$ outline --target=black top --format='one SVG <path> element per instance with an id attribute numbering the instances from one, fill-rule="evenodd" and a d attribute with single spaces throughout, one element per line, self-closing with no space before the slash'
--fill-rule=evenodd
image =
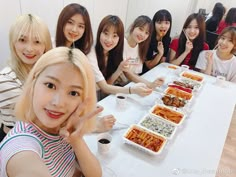
<path id="1" fill-rule="evenodd" d="M 153 60 L 158 53 L 159 53 L 157 49 L 157 47 L 158 41 L 154 40 L 151 40 L 149 48 L 147 53 L 146 60 L 146 61 Z M 170 41 L 171 43 L 171 38 L 169 37 L 165 38 L 163 38 L 162 43 L 163 41 L 164 52 L 163 56 L 166 57 L 167 57 L 169 49 Z M 144 62 L 143 68 L 143 72 L 141 73 L 144 73 L 148 71 L 149 70 Z"/>
<path id="2" fill-rule="evenodd" d="M 206 21 L 206 30 L 208 31 L 215 32 L 217 29 L 219 22 L 219 20 L 217 18 L 213 17 L 210 18 L 210 19 Z"/>

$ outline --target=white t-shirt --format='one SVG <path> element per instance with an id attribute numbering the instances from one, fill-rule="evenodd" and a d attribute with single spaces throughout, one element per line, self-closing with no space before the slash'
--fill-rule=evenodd
<path id="1" fill-rule="evenodd" d="M 123 56 L 124 60 L 128 59 L 130 59 L 128 58 L 133 59 L 137 61 L 137 64 L 132 65 L 130 66 L 130 70 L 137 74 L 142 73 L 143 64 L 139 56 L 138 47 L 138 45 L 137 45 L 133 48 L 129 45 L 127 40 L 126 39 L 125 37 L 124 42 L 124 51 Z"/>
<path id="2" fill-rule="evenodd" d="M 99 68 L 97 60 L 96 51 L 95 53 L 95 48 L 92 48 L 89 54 L 87 54 L 88 59 L 90 63 L 90 64 L 92 67 L 94 74 L 96 83 L 100 81 L 105 80 L 105 79 L 102 73 Z"/>
<path id="3" fill-rule="evenodd" d="M 225 77 L 227 81 L 230 81 L 236 83 L 236 58 L 234 55 L 231 59 L 227 60 L 222 60 L 217 56 L 216 51 L 215 49 L 213 52 L 213 64 L 212 71 L 211 75 L 216 77 L 216 76 L 220 75 Z M 207 60 L 205 57 L 205 55 L 207 51 L 205 50 L 200 53 L 196 64 L 196 68 L 203 70 L 205 70 L 207 65 Z"/>

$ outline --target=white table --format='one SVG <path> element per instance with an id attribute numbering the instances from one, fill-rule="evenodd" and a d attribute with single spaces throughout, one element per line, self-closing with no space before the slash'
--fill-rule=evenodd
<path id="1" fill-rule="evenodd" d="M 189 117 L 185 120 L 182 126 L 178 128 L 174 137 L 169 141 L 167 145 L 159 156 L 151 156 L 124 143 L 122 137 L 126 129 L 114 130 L 110 132 L 113 137 L 111 150 L 108 154 L 102 155 L 97 152 L 97 134 L 92 134 L 85 137 L 86 141 L 91 149 L 97 156 L 105 170 L 104 175 L 112 177 L 111 173 L 118 177 L 158 177 L 156 176 L 167 177 L 177 176 L 180 177 L 192 176 L 214 177 L 216 172 L 221 155 L 236 102 L 236 85 L 225 81 L 225 87 L 221 87 L 214 84 L 216 79 L 210 76 L 204 75 L 205 81 L 203 87 L 196 97 L 192 109 L 193 110 Z M 129 124 L 137 123 L 148 111 L 149 107 L 154 104 L 156 93 L 151 94 L 153 95 L 143 98 L 133 95 L 132 98 L 138 100 L 137 102 L 130 100 L 127 109 L 123 112 L 116 111 L 115 96 L 111 95 L 99 102 L 104 108 L 103 114 L 112 113 L 116 117 L 118 122 Z M 168 79 L 172 73 L 167 67 L 168 63 L 163 63 L 145 74 L 143 77 L 152 81 L 159 75 L 163 75 L 168 74 Z M 116 126 L 122 126 L 118 124 Z"/>

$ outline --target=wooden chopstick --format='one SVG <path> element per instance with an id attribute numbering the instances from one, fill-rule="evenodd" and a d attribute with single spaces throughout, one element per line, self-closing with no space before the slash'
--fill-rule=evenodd
<path id="1" fill-rule="evenodd" d="M 214 48 L 211 50 L 213 50 L 217 49 L 218 45 L 217 43 Z"/>
<path id="2" fill-rule="evenodd" d="M 183 29 L 183 32 L 187 40 L 190 41 L 188 35 L 187 37 L 187 32 L 186 34 L 185 29 Z"/>

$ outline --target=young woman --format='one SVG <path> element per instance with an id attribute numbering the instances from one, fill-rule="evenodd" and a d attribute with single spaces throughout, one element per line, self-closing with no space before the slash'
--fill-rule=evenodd
<path id="1" fill-rule="evenodd" d="M 0 121 L 1 125 L 0 134 L 0 141 L 4 138 L 6 134 L 15 124 L 14 107 L 16 100 L 22 91 L 22 87 L 28 74 L 34 65 L 41 55 L 51 49 L 52 47 L 50 34 L 47 26 L 40 18 L 34 15 L 30 14 L 26 14 L 18 17 L 13 25 L 11 26 L 9 34 L 9 43 L 10 47 L 11 55 L 9 62 L 9 66 L 5 67 L 0 73 Z"/>
<path id="2" fill-rule="evenodd" d="M 212 12 L 212 16 L 206 21 L 206 29 L 207 31 L 216 32 L 217 28 L 219 24 L 219 23 L 223 17 L 225 13 L 225 8 L 222 3 L 218 2 L 219 3 L 216 3 L 214 7 Z"/>
<path id="3" fill-rule="evenodd" d="M 97 72 L 95 75 L 98 86 L 102 87 L 106 81 L 109 84 L 113 84 L 122 86 L 124 85 L 121 81 L 120 77 L 122 77 L 123 72 L 128 72 L 129 68 L 129 64 L 128 61 L 123 61 L 123 57 L 124 35 L 124 28 L 121 19 L 117 16 L 111 15 L 107 15 L 109 16 L 104 17 L 100 23 L 98 29 L 97 33 L 97 37 L 95 47 L 88 55 L 89 60 L 92 66 Z M 107 95 L 103 93 L 99 89 L 98 94 L 99 99 L 100 99 Z"/>
<path id="4" fill-rule="evenodd" d="M 150 88 L 154 88 L 163 84 L 163 78 L 158 78 L 152 82 L 150 82 L 140 77 L 139 74 L 141 74 L 143 69 L 143 65 L 145 61 L 149 45 L 151 39 L 151 35 L 153 30 L 153 25 L 151 20 L 148 16 L 142 15 L 138 17 L 137 17 L 131 25 L 130 27 L 128 36 L 125 38 L 124 43 L 124 51 L 123 58 L 127 60 L 131 60 L 133 64 L 129 67 L 130 72 L 125 73 L 126 76 L 128 80 L 135 82 L 141 82 L 145 84 Z"/>
<path id="5" fill-rule="evenodd" d="M 172 18 L 170 12 L 164 9 L 163 9 L 156 12 L 152 20 L 152 21 L 154 28 L 151 38 L 151 42 L 149 46 L 146 58 L 146 60 L 143 67 L 143 72 L 146 72 L 154 67 L 161 62 L 167 61 L 166 60 L 169 49 L 169 45 L 171 41 L 170 33 L 171 31 L 172 22 Z"/>
<path id="6" fill-rule="evenodd" d="M 89 14 L 86 8 L 76 3 L 72 3 L 63 8 L 59 16 L 57 24 L 56 37 L 56 47 L 60 46 L 64 46 L 76 48 L 80 49 L 83 53 L 87 55 L 90 51 L 91 47 L 93 43 L 93 38 L 91 24 Z"/>
<path id="7" fill-rule="evenodd" d="M 223 29 L 229 26 L 235 26 L 236 28 L 236 8 L 234 7 L 235 8 L 230 8 L 224 20 L 221 20 L 217 29 L 216 33 L 219 34 L 221 33 Z"/>
<path id="8" fill-rule="evenodd" d="M 124 29 L 123 24 L 120 18 L 117 16 L 111 15 L 107 15 L 109 16 L 104 17 L 100 23 L 98 29 L 97 33 L 97 37 L 95 46 L 95 50 L 88 55 L 90 59 L 91 63 L 99 64 L 98 65 L 99 69 L 102 73 L 102 80 L 106 80 L 108 84 L 113 84 L 119 77 L 122 73 L 124 71 L 128 71 L 129 65 L 128 66 L 128 61 L 123 61 L 123 57 L 124 35 Z M 92 60 L 96 59 L 96 61 Z"/>
<path id="9" fill-rule="evenodd" d="M 56 41 L 56 46 L 65 46 L 80 49 L 86 55 L 90 52 L 93 40 L 92 31 L 89 14 L 86 8 L 76 3 L 73 3 L 66 6 L 62 11 L 59 16 L 57 24 Z M 104 80 L 98 84 L 102 91 L 106 93 L 113 93 L 115 94 L 120 92 L 125 93 L 135 93 L 144 96 L 149 94 L 153 91 L 150 89 L 148 89 L 142 86 L 138 86 L 125 88 L 121 87 L 117 87 L 107 84 Z M 104 117 L 104 119 L 99 119 L 98 126 L 97 132 L 109 130 L 115 123 L 115 119 L 113 115 L 109 115 Z M 95 68 L 93 62 L 90 62 L 93 68 L 96 79 L 96 82 L 98 82 L 97 78 L 101 72 Z M 104 127 L 101 129 L 101 121 L 104 123 Z"/>
<path id="10" fill-rule="evenodd" d="M 219 47 L 215 50 L 209 51 L 204 51 L 200 53 L 196 66 L 196 68 L 200 69 L 200 71 L 206 74 L 214 76 L 218 76 L 219 75 L 225 77 L 227 81 L 230 81 L 236 83 L 236 69 L 235 71 L 236 65 L 236 56 L 233 55 L 236 51 L 236 27 L 226 27 L 219 36 L 217 46 Z"/>
<path id="11" fill-rule="evenodd" d="M 199 14 L 196 13 L 189 15 L 185 22 L 183 26 L 183 29 L 179 37 L 180 38 L 173 39 L 170 45 L 170 53 L 169 57 L 170 63 L 177 65 L 181 65 L 184 64 L 190 66 L 190 69 L 195 69 L 195 65 L 200 52 L 203 50 L 208 50 L 209 48 L 208 44 L 205 41 L 205 22 L 203 16 Z"/>
<path id="12" fill-rule="evenodd" d="M 101 111 L 101 108 L 96 109 L 96 94 L 94 77 L 90 66 L 85 55 L 77 49 L 71 49 L 67 47 L 59 47 L 49 51 L 43 55 L 33 68 L 26 81 L 23 92 L 16 105 L 16 117 L 20 119 L 6 137 L 0 145 L 0 176 L 5 177 L 17 176 L 32 177 L 30 176 L 39 177 L 64 176 L 68 177 L 77 176 L 100 177 L 102 174 L 99 162 L 91 152 L 83 139 L 84 134 L 93 130 L 95 121 L 94 116 Z"/>

